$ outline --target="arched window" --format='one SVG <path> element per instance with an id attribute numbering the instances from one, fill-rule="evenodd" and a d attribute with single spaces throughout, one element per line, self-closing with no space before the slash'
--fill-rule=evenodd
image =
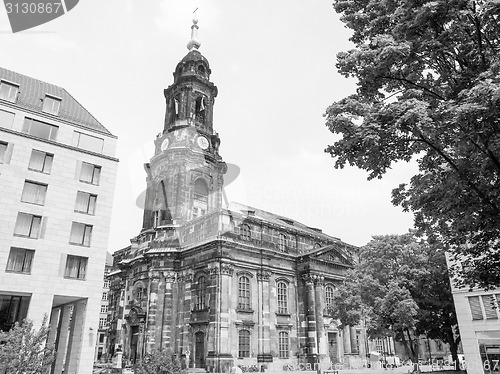
<path id="1" fill-rule="evenodd" d="M 280 331 L 282 332 L 279 332 L 278 347 L 279 358 L 289 358 L 289 336 L 288 332 L 284 331 Z"/>
<path id="2" fill-rule="evenodd" d="M 281 281 L 277 283 L 277 299 L 278 313 L 288 313 L 288 287 L 287 283 Z"/>
<path id="3" fill-rule="evenodd" d="M 281 252 L 287 252 L 288 250 L 287 236 L 283 234 L 279 234 L 279 248 Z"/>
<path id="4" fill-rule="evenodd" d="M 197 278 L 196 285 L 195 307 L 195 310 L 200 310 L 205 309 L 206 305 L 206 288 L 207 290 L 206 277 L 204 276 L 200 276 Z"/>
<path id="5" fill-rule="evenodd" d="M 204 123 L 205 119 L 206 100 L 204 96 L 201 96 L 196 98 L 195 105 L 195 119 L 197 122 Z"/>
<path id="6" fill-rule="evenodd" d="M 197 178 L 194 185 L 193 204 L 193 208 L 192 213 L 193 219 L 202 216 L 206 214 L 208 210 L 208 186 L 203 178 Z"/>
<path id="7" fill-rule="evenodd" d="M 330 285 L 327 285 L 325 288 L 325 302 L 327 309 L 331 309 L 333 307 L 334 303 L 334 287 Z"/>
<path id="8" fill-rule="evenodd" d="M 238 309 L 242 309 L 246 310 L 251 309 L 251 304 L 250 285 L 250 281 L 248 277 L 246 276 L 240 276 L 239 278 L 238 289 Z"/>
<path id="9" fill-rule="evenodd" d="M 136 291 L 136 299 L 137 301 L 141 301 L 143 297 L 143 287 L 140 285 L 139 285 Z"/>
<path id="10" fill-rule="evenodd" d="M 198 68 L 198 73 L 204 76 L 205 74 L 205 67 L 203 65 L 199 65 Z"/>
<path id="11" fill-rule="evenodd" d="M 245 224 L 244 224 L 240 226 L 240 239 L 248 241 L 252 240 L 251 239 L 251 230 L 249 226 Z"/>
<path id="12" fill-rule="evenodd" d="M 246 330 L 240 330 L 238 336 L 238 357 L 242 358 L 245 357 L 250 357 L 250 331 Z"/>

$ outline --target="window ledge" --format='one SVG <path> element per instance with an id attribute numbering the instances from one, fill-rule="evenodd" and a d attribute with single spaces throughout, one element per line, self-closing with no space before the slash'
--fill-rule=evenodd
<path id="1" fill-rule="evenodd" d="M 31 272 L 16 271 L 14 270 L 5 270 L 6 273 L 22 274 L 25 275 L 31 275 Z"/>
<path id="2" fill-rule="evenodd" d="M 208 307 L 201 309 L 194 309 L 190 311 L 193 313 L 208 312 L 210 308 Z"/>
<path id="3" fill-rule="evenodd" d="M 18 237 L 29 239 L 36 240 L 39 238 L 37 237 L 31 237 L 27 235 L 17 234 L 13 234 L 13 236 Z"/>
<path id="4" fill-rule="evenodd" d="M 291 314 L 290 313 L 276 312 L 276 314 L 275 312 L 276 316 L 278 316 L 291 317 Z"/>
<path id="5" fill-rule="evenodd" d="M 80 246 L 83 247 L 87 247 L 87 248 L 91 246 L 89 245 L 81 244 L 79 243 L 69 242 L 70 245 Z"/>
<path id="6" fill-rule="evenodd" d="M 78 278 L 74 277 L 64 276 L 64 279 L 75 280 L 80 281 L 84 281 L 87 279 L 82 278 Z"/>
<path id="7" fill-rule="evenodd" d="M 252 309 L 246 309 L 238 308 L 235 310 L 239 313 L 243 313 L 252 314 L 254 313 L 254 310 Z"/>

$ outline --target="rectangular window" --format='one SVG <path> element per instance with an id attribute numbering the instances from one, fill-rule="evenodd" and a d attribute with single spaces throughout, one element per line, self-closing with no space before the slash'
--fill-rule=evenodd
<path id="1" fill-rule="evenodd" d="M 0 127 L 11 129 L 14 121 L 15 114 L 13 113 L 2 110 L 0 110 Z"/>
<path id="2" fill-rule="evenodd" d="M 58 131 L 58 126 L 53 125 L 34 119 L 26 117 L 23 126 L 22 131 L 36 137 L 45 139 L 50 140 L 56 140 Z"/>
<path id="3" fill-rule="evenodd" d="M 88 259 L 89 258 L 77 256 L 69 255 L 67 257 L 65 272 L 65 278 L 81 279 L 85 279 L 86 274 L 86 270 Z"/>
<path id="4" fill-rule="evenodd" d="M 95 185 L 99 185 L 99 183 L 101 172 L 101 166 L 99 166 L 84 162 L 82 162 L 82 166 L 80 176 L 80 181 L 87 183 L 89 183 Z"/>
<path id="5" fill-rule="evenodd" d="M 238 357 L 242 358 L 246 357 L 250 357 L 250 332 L 247 330 L 241 330 L 239 331 L 238 342 Z"/>
<path id="6" fill-rule="evenodd" d="M 23 236 L 35 239 L 37 239 L 39 236 L 40 229 L 42 217 L 26 213 L 19 212 L 18 215 L 15 227 L 14 234 L 15 235 Z"/>
<path id="7" fill-rule="evenodd" d="M 479 296 L 472 296 L 474 297 L 469 297 L 468 299 L 473 320 L 482 320 L 483 318 L 482 308 L 481 308 Z"/>
<path id="8" fill-rule="evenodd" d="M 16 102 L 19 86 L 5 81 L 0 81 L 0 99 L 5 100 L 11 102 Z"/>
<path id="9" fill-rule="evenodd" d="M 72 145 L 78 148 L 83 149 L 97 153 L 102 153 L 104 140 L 101 138 L 89 135 L 76 131 L 74 133 Z"/>
<path id="10" fill-rule="evenodd" d="M 53 154 L 51 154 L 33 149 L 32 152 L 28 168 L 31 170 L 41 172 L 46 174 L 50 174 L 53 161 Z"/>
<path id="11" fill-rule="evenodd" d="M 30 301 L 30 297 L 28 296 L 4 295 L 0 295 L 0 330 L 5 331 L 9 331 L 13 326 L 15 322 L 20 322 L 26 318 L 29 305 Z"/>
<path id="12" fill-rule="evenodd" d="M 57 115 L 58 115 L 60 107 L 61 101 L 61 99 L 47 95 L 46 95 L 44 100 L 43 101 L 43 106 L 42 111 L 50 114 Z"/>
<path id="13" fill-rule="evenodd" d="M 31 267 L 35 251 L 27 249 L 21 248 L 11 248 L 10 251 L 6 269 L 6 271 L 12 272 L 23 273 L 29 274 L 31 270 Z"/>
<path id="14" fill-rule="evenodd" d="M 282 332 L 284 331 L 280 332 L 279 333 L 278 348 L 279 354 L 279 358 L 289 358 L 289 337 L 288 332 Z"/>
<path id="15" fill-rule="evenodd" d="M 498 319 L 495 302 L 494 297 L 491 293 L 490 295 L 483 295 L 481 296 L 484 309 L 486 317 L 486 319 Z"/>
<path id="16" fill-rule="evenodd" d="M 108 309 L 108 305 L 101 305 L 101 313 L 107 313 Z"/>
<path id="17" fill-rule="evenodd" d="M 100 318 L 99 321 L 99 328 L 102 329 L 106 327 L 106 325 L 107 319 L 105 318 Z"/>
<path id="18" fill-rule="evenodd" d="M 70 243 L 80 245 L 86 246 L 90 246 L 90 243 L 92 231 L 92 225 L 88 225 L 83 223 L 73 222 L 72 225 L 70 237 Z"/>
<path id="19" fill-rule="evenodd" d="M 106 301 L 108 299 L 108 295 L 107 292 L 103 292 L 102 296 L 102 300 Z"/>
<path id="20" fill-rule="evenodd" d="M 92 194 L 80 191 L 78 191 L 77 194 L 76 202 L 75 207 L 75 212 L 78 212 L 87 214 L 94 215 L 96 203 L 97 195 Z"/>
<path id="21" fill-rule="evenodd" d="M 0 141 L 0 163 L 2 163 L 4 162 L 4 158 L 7 151 L 8 143 Z"/>
<path id="22" fill-rule="evenodd" d="M 44 205 L 47 190 L 47 186 L 48 185 L 29 181 L 25 181 L 21 199 L 22 203 L 23 202 L 31 203 L 39 205 Z"/>

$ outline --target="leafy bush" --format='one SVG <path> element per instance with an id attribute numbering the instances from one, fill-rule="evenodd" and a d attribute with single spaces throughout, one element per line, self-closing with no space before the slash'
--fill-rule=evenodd
<path id="1" fill-rule="evenodd" d="M 142 362 L 136 365 L 134 369 L 134 374 L 183 374 L 187 371 L 181 369 L 181 364 L 179 359 L 171 350 L 161 351 L 157 350 L 143 357 Z"/>

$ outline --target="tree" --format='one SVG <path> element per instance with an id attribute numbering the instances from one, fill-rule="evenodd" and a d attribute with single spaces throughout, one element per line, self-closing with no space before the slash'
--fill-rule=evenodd
<path id="1" fill-rule="evenodd" d="M 0 368 L 5 370 L 6 373 L 19 374 L 44 374 L 49 370 L 51 365 L 54 360 L 54 350 L 52 345 L 46 344 L 49 330 L 47 326 L 47 315 L 45 315 L 43 320 L 42 325 L 38 331 L 33 330 L 33 323 L 26 319 L 20 324 L 16 322 L 13 328 L 7 332 L 0 332 Z"/>
<path id="2" fill-rule="evenodd" d="M 500 285 L 500 24 L 500 0 L 335 0 L 334 7 L 347 27 L 354 31 L 351 40 L 355 45 L 354 49 L 337 54 L 337 67 L 342 76 L 358 78 L 357 92 L 331 105 L 326 112 L 328 129 L 342 137 L 324 150 L 336 159 L 335 168 L 343 168 L 347 163 L 368 171 L 368 179 L 381 178 L 395 162 L 415 160 L 419 169 L 408 184 L 403 183 L 393 190 L 392 203 L 414 213 L 416 228 L 439 241 L 450 252 L 455 263 L 454 272 L 460 276 L 456 285 L 487 288 Z"/>
<path id="3" fill-rule="evenodd" d="M 179 360 L 173 352 L 169 350 L 163 351 L 157 350 L 144 356 L 141 362 L 134 369 L 134 374 L 181 374 L 186 371 L 181 369 L 181 364 Z"/>
<path id="4" fill-rule="evenodd" d="M 347 276 L 345 282 L 338 289 L 334 299 L 333 316 L 340 319 L 342 325 L 354 325 L 363 320 L 366 324 L 368 334 L 371 338 L 392 337 L 401 342 L 412 361 L 418 360 L 418 337 L 423 334 L 433 339 L 439 339 L 450 344 L 450 350 L 454 359 L 458 359 L 457 353 L 459 338 L 456 332 L 457 321 L 444 252 L 436 247 L 416 237 L 413 233 L 403 235 L 395 235 L 377 236 L 361 249 L 359 262 Z"/>

